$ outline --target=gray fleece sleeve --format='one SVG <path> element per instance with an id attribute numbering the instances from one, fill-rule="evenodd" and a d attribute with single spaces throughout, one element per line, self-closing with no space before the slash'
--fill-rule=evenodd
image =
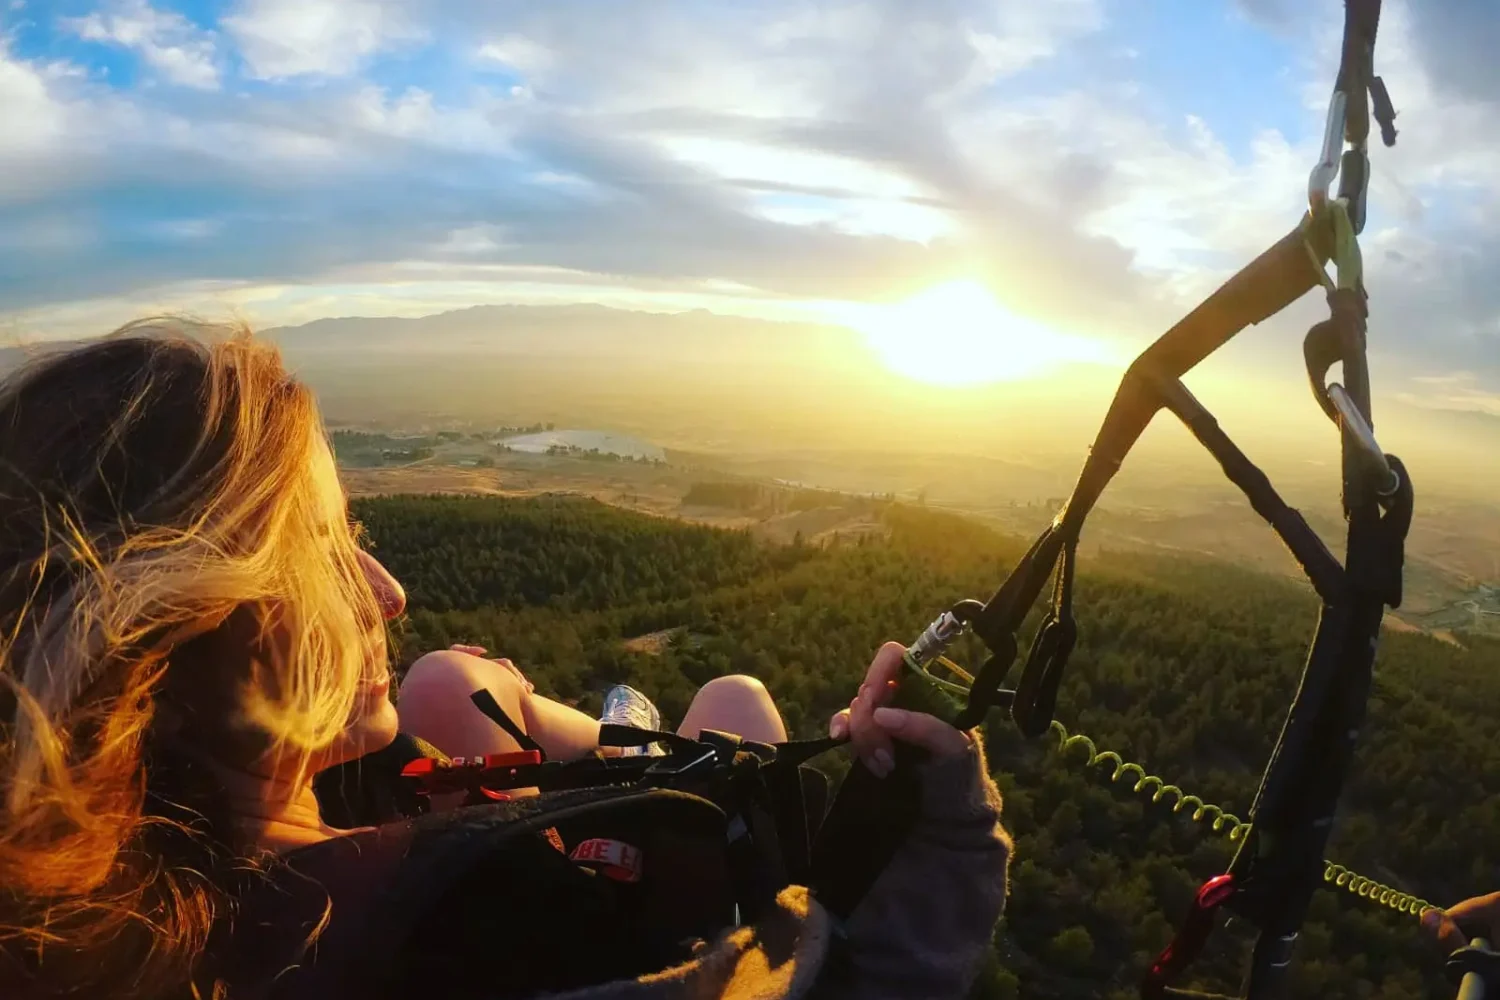
<path id="1" fill-rule="evenodd" d="M 1001 796 L 987 770 L 983 745 L 974 731 L 972 749 L 960 756 L 933 760 L 922 767 L 921 810 L 910 836 L 847 920 L 842 988 L 819 996 L 858 997 L 862 1000 L 962 998 L 968 993 L 1004 907 L 1012 840 L 1001 824 Z"/>

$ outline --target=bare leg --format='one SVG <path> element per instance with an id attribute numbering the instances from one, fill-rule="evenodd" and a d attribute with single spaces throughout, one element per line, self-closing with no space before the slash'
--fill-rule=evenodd
<path id="1" fill-rule="evenodd" d="M 778 743 L 788 740 L 785 725 L 767 689 L 758 679 L 744 675 L 730 675 L 713 679 L 701 687 L 695 696 L 678 730 L 679 735 L 695 739 L 704 728 L 731 733 L 753 742 Z"/>
<path id="2" fill-rule="evenodd" d="M 482 688 L 489 690 L 509 717 L 543 747 L 549 759 L 570 760 L 586 755 L 598 746 L 600 722 L 576 710 L 528 691 L 515 674 L 487 659 L 446 649 L 424 655 L 413 664 L 400 685 L 398 714 L 401 731 L 425 740 L 449 756 L 472 756 L 519 751 L 517 742 L 473 705 L 469 695 Z"/>
<path id="3" fill-rule="evenodd" d="M 451 649 L 426 654 L 412 665 L 401 684 L 398 703 L 400 730 L 425 740 L 449 756 L 472 756 L 519 751 L 518 743 L 473 705 L 469 695 L 482 688 L 490 691 L 506 714 L 543 747 L 549 759 L 570 760 L 589 754 L 598 747 L 600 721 L 528 690 L 515 674 L 489 660 Z M 739 674 L 712 679 L 698 691 L 677 732 L 694 739 L 703 728 L 724 731 L 758 742 L 775 743 L 787 740 L 785 725 L 768 691 L 759 680 Z"/>

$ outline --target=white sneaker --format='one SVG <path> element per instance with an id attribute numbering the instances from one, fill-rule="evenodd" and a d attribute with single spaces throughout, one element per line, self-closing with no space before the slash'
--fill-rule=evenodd
<path id="1" fill-rule="evenodd" d="M 661 715 L 655 705 L 642 693 L 626 685 L 617 685 L 606 694 L 602 714 L 600 718 L 601 723 L 612 724 L 646 730 L 659 731 L 661 724 Z M 665 751 L 657 744 L 652 744 L 647 747 L 620 748 L 621 756 L 632 756 L 646 754 L 657 756 L 664 755 Z"/>

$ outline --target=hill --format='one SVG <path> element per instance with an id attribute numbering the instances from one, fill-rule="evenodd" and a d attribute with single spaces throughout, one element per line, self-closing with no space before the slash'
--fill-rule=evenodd
<path id="1" fill-rule="evenodd" d="M 398 635 L 400 659 L 456 642 L 476 642 L 514 659 L 544 692 L 595 710 L 607 685 L 624 680 L 650 692 L 670 719 L 680 718 L 697 684 L 729 671 L 755 674 L 768 683 L 796 735 L 813 735 L 848 698 L 878 642 L 909 638 L 957 597 L 986 596 L 1021 550 L 1018 541 L 952 515 L 872 499 L 870 515 L 882 530 L 813 544 L 770 544 L 748 534 L 637 514 L 578 497 L 363 497 L 353 505 L 379 555 L 409 587 L 412 608 Z M 1243 817 L 1298 675 L 1316 607 L 1307 590 L 1282 580 L 1198 557 L 1100 552 L 1081 567 L 1077 608 L 1082 635 L 1059 701 L 1061 722 Z M 977 996 L 1124 1000 L 1149 958 L 1168 940 L 1196 885 L 1228 862 L 1228 844 L 1057 754 L 1050 742 L 1029 743 L 996 715 L 986 733 L 1018 849 L 1008 914 Z M 1490 888 L 1500 852 L 1500 751 L 1489 737 L 1500 702 L 1500 644 L 1475 637 L 1464 649 L 1418 634 L 1389 634 L 1382 645 L 1370 720 L 1330 854 L 1351 867 L 1441 903 Z M 1290 996 L 1344 1000 L 1445 995 L 1439 961 L 1410 920 L 1327 891 L 1319 894 L 1299 947 Z M 1243 934 L 1224 934 L 1207 958 L 1200 986 L 1230 989 L 1248 945 Z M 979 653 L 971 645 L 956 654 L 972 665 Z"/>

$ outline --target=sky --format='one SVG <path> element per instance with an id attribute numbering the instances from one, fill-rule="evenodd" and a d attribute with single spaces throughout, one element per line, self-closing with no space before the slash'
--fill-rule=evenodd
<path id="1" fill-rule="evenodd" d="M 0 0 L 0 329 L 25 337 L 91 334 L 157 309 L 234 313 L 262 326 L 340 315 L 420 315 L 483 302 L 590 302 L 667 311 L 694 308 L 777 318 L 841 316 L 850 305 L 895 302 L 956 279 L 984 285 L 1009 312 L 1063 334 L 1138 348 L 1298 222 L 1323 129 L 1343 10 L 1334 0 L 500 0 Z M 1376 62 L 1400 113 L 1395 149 L 1374 142 L 1370 217 L 1363 239 L 1371 298 L 1371 359 L 1378 383 L 1416 403 L 1500 413 L 1500 28 L 1495 0 L 1386 0 Z M 1272 325 L 1251 359 L 1296 376 L 1300 335 L 1323 307 L 1313 294 Z"/>

